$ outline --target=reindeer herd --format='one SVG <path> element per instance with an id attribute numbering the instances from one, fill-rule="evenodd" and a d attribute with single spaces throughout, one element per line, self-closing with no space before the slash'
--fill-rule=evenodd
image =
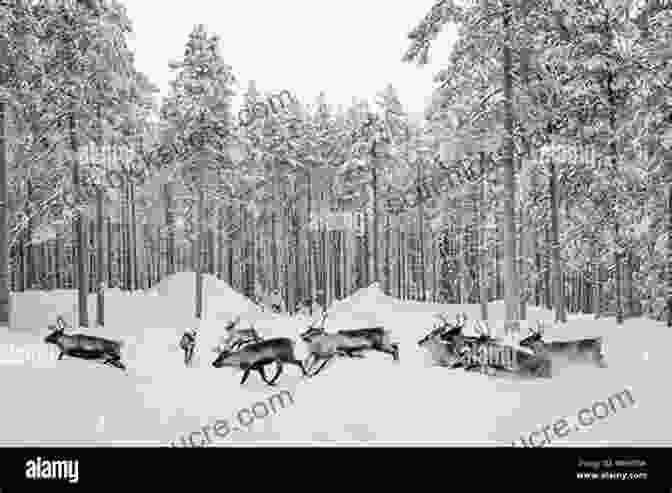
<path id="1" fill-rule="evenodd" d="M 453 369 L 458 368 L 495 375 L 506 374 L 522 377 L 551 378 L 552 374 L 552 361 L 563 358 L 572 363 L 586 363 L 605 368 L 603 339 L 599 337 L 567 341 L 544 342 L 542 323 L 516 345 L 491 335 L 481 322 L 475 322 L 474 327 L 477 336 L 468 336 L 463 333 L 467 320 L 466 313 L 460 313 L 453 323 L 443 315 L 436 315 L 440 323 L 418 342 L 418 346 L 429 352 L 435 365 Z M 285 337 L 264 339 L 251 324 L 247 329 L 240 328 L 240 316 L 226 323 L 224 341 L 212 350 L 218 355 L 211 365 L 216 368 L 229 367 L 244 371 L 240 385 L 245 383 L 252 371 L 256 371 L 266 384 L 273 386 L 284 370 L 284 364 L 297 366 L 305 377 L 315 377 L 336 357 L 363 358 L 366 351 L 375 351 L 390 354 L 395 362 L 399 362 L 399 345 L 391 340 L 390 333 L 381 326 L 327 332 L 324 328 L 328 313 L 324 312 L 319 324 L 310 324 L 300 337 L 307 347 L 307 357 L 303 362 L 295 356 L 295 340 Z M 121 358 L 122 342 L 81 334 L 65 334 L 66 323 L 59 315 L 56 326 L 50 326 L 51 332 L 44 341 L 60 348 L 59 361 L 65 355 L 76 358 L 95 360 L 126 370 Z M 184 332 L 178 345 L 184 353 L 184 365 L 190 367 L 197 341 L 196 329 Z M 268 378 L 266 366 L 276 364 L 276 374 Z"/>

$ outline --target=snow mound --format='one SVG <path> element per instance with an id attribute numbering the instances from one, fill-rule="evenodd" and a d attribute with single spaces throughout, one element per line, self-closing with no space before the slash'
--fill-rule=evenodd
<path id="1" fill-rule="evenodd" d="M 251 300 L 235 290 L 227 283 L 210 274 L 204 274 L 203 279 L 204 311 L 204 318 L 225 321 L 238 315 L 242 317 L 259 314 L 260 309 Z M 190 311 L 194 312 L 196 278 L 195 273 L 187 271 L 174 274 L 161 282 L 153 290 L 158 296 L 169 297 L 171 302 L 177 305 L 186 305 L 191 306 Z"/>
<path id="2" fill-rule="evenodd" d="M 334 302 L 328 311 L 329 313 L 340 314 L 359 315 L 361 319 L 374 320 L 369 315 L 379 315 L 394 308 L 397 304 L 395 299 L 386 295 L 383 291 L 378 283 L 374 283 L 366 288 L 362 288 L 345 299 Z"/>

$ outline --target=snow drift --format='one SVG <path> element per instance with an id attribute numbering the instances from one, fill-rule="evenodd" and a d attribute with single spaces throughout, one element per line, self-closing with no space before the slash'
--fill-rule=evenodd
<path id="1" fill-rule="evenodd" d="M 601 335 L 607 340 L 609 368 L 572 368 L 548 380 L 513 381 L 428 366 L 416 341 L 431 329 L 436 311 L 446 312 L 449 318 L 464 310 L 473 321 L 480 314 L 478 305 L 445 305 L 404 302 L 387 297 L 374 285 L 332 305 L 327 330 L 383 324 L 401 344 L 401 362 L 395 363 L 389 355 L 371 353 L 364 359 L 338 359 L 314 379 L 304 379 L 295 368 L 287 368 L 275 388 L 267 387 L 253 374 L 245 386 L 239 386 L 240 374 L 231 369 L 210 367 L 215 355 L 207 344 L 223 334 L 223 323 L 237 314 L 254 321 L 264 336 L 288 336 L 297 339 L 297 353 L 305 347 L 296 337 L 306 326 L 309 318 L 263 313 L 229 286 L 208 276 L 205 287 L 206 318 L 201 322 L 194 368 L 185 368 L 178 345 L 179 335 L 193 320 L 193 273 L 181 273 L 162 282 L 153 294 L 106 293 L 107 327 L 89 331 L 125 340 L 123 354 L 129 373 L 78 359 L 55 360 L 55 353 L 42 341 L 43 333 L 0 330 L 0 343 L 11 346 L 11 365 L 7 351 L 1 353 L 0 379 L 3 383 L 0 445 L 165 445 L 222 417 L 234 422 L 237 413 L 284 389 L 291 393 L 295 403 L 212 445 L 216 446 L 234 443 L 308 443 L 312 442 L 480 445 L 510 445 L 522 436 L 628 388 L 636 403 L 552 445 L 672 445 L 672 429 L 668 426 L 669 404 L 666 392 L 656 382 L 670 371 L 669 346 L 672 336 L 662 323 L 641 319 L 628 321 L 619 328 L 613 320 L 594 320 L 591 315 L 569 317 L 569 323 L 547 330 L 549 338 L 565 339 Z M 39 293 L 40 299 L 52 310 L 60 309 L 61 293 Z M 503 317 L 503 302 L 488 305 L 495 328 Z M 530 321 L 552 318 L 549 311 L 530 307 Z M 73 388 L 87 388 L 86 394 L 63 393 L 63 381 Z M 17 304 L 30 312 L 26 299 Z"/>

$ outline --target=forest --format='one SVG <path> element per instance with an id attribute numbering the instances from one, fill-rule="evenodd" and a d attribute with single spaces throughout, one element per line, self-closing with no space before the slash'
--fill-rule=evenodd
<path id="1" fill-rule="evenodd" d="M 284 312 L 295 313 L 308 299 L 326 307 L 375 282 L 390 297 L 421 302 L 481 304 L 481 319 L 488 320 L 488 303 L 503 299 L 506 310 L 505 330 L 516 331 L 531 305 L 550 308 L 560 324 L 573 312 L 615 318 L 618 324 L 631 317 L 647 317 L 672 325 L 672 242 L 672 6 L 664 0 L 476 1 L 439 0 L 408 34 L 408 51 L 399 54 L 401 63 L 426 65 L 432 44 L 447 24 L 458 29 L 449 58 L 434 79 L 434 90 L 423 118 L 410 118 L 392 83 L 381 89 L 375 102 L 354 97 L 351 105 L 330 105 L 328 93 L 311 99 L 286 88 L 285 96 L 262 90 L 263 81 L 239 81 L 216 34 L 197 24 L 169 65 L 173 75 L 169 94 L 159 98 L 157 86 L 138 68 L 127 42 L 133 26 L 121 1 L 16 0 L 0 4 L 0 324 L 9 324 L 11 292 L 77 289 L 79 327 L 104 326 L 106 289 L 146 290 L 179 271 L 195 273 L 194 315 L 202 318 L 204 274 L 212 274 L 260 304 L 273 292 L 280 293 Z M 87 296 L 97 292 L 97 310 L 89 314 Z M 235 94 L 242 94 L 243 107 L 233 107 Z"/>

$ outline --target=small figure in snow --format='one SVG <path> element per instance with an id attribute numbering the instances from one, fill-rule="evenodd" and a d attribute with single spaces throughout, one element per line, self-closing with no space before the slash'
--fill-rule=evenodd
<path id="1" fill-rule="evenodd" d="M 302 311 L 304 315 L 309 316 L 312 314 L 312 298 L 310 297 L 306 297 L 303 302 L 303 307 Z"/>
<path id="2" fill-rule="evenodd" d="M 282 305 L 283 301 L 280 293 L 279 290 L 274 290 L 271 296 L 271 306 L 272 310 L 276 313 L 281 313 L 282 311 Z"/>
<path id="3" fill-rule="evenodd" d="M 197 330 L 195 329 L 191 329 L 184 332 L 181 339 L 179 344 L 180 348 L 184 351 L 184 358 L 185 366 L 190 366 L 193 356 L 196 342 Z"/>

